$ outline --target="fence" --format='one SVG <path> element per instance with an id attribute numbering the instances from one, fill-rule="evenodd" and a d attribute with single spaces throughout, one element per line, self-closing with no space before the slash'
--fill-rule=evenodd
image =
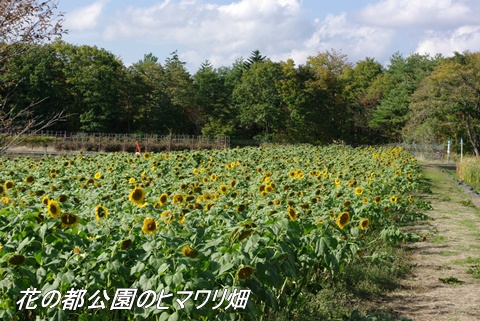
<path id="1" fill-rule="evenodd" d="M 93 133 L 75 133 L 55 131 L 42 131 L 35 133 L 34 137 L 38 136 L 49 137 L 48 144 L 53 146 L 57 151 L 77 150 L 94 151 L 122 151 L 135 152 L 137 148 L 136 142 L 140 144 L 142 152 L 182 150 L 188 149 L 192 150 L 197 149 L 222 149 L 230 147 L 230 141 L 229 137 L 223 136 L 214 137 L 206 136 L 184 135 L 165 135 L 143 134 L 115 134 Z"/>
<path id="2" fill-rule="evenodd" d="M 414 157 L 419 158 L 442 160 L 446 157 L 447 152 L 446 145 L 442 144 L 434 145 L 436 144 L 410 144 L 403 143 L 399 144 L 391 144 L 391 146 L 397 146 L 402 147 L 410 152 Z"/>

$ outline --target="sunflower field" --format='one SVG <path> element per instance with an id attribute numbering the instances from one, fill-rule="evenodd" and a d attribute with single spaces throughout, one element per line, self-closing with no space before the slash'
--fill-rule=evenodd
<path id="1" fill-rule="evenodd" d="M 324 147 L 301 145 L 162 153 L 82 155 L 44 158 L 38 161 L 27 158 L 0 161 L 0 320 L 242 320 L 261 319 L 291 301 L 319 272 L 335 277 L 368 247 L 365 237 L 376 230 L 384 239 L 396 242 L 402 237 L 398 221 L 414 219 L 417 200 L 415 193 L 422 184 L 422 175 L 415 159 L 402 149 L 378 147 L 356 148 L 335 145 Z M 60 300 L 56 307 L 45 303 L 45 293 L 54 290 L 64 296 L 75 289 L 86 291 L 77 309 L 65 309 Z M 138 289 L 137 299 L 130 309 L 111 309 L 109 304 L 118 289 Z M 248 303 L 241 309 L 235 309 L 219 299 L 226 294 L 249 289 Z M 201 293 L 179 303 L 175 296 L 165 296 L 158 309 L 158 293 L 183 293 L 187 291 Z M 22 310 L 18 304 L 27 289 L 36 289 L 38 301 L 24 302 Z M 87 308 L 95 294 L 109 299 L 103 307 Z M 146 308 L 146 301 L 153 292 L 157 294 L 154 306 Z M 204 299 L 208 289 L 213 292 L 210 300 Z M 215 290 L 219 295 L 213 300 Z"/>

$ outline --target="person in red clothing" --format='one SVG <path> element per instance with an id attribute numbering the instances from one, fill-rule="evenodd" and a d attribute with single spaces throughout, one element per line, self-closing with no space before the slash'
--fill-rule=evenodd
<path id="1" fill-rule="evenodd" d="M 141 152 L 141 147 L 138 141 L 136 141 L 136 153 L 140 154 Z"/>

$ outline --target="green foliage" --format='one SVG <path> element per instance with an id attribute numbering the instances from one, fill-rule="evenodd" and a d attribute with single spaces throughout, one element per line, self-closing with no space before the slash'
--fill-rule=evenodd
<path id="1" fill-rule="evenodd" d="M 419 186 L 419 167 L 409 154 L 397 148 L 355 148 L 339 146 L 317 147 L 303 145 L 185 152 L 132 154 L 119 153 L 94 156 L 66 156 L 59 158 L 45 158 L 38 162 L 29 159 L 1 160 L 0 165 L 1 198 L 0 203 L 0 293 L 2 305 L 0 318 L 7 319 L 22 313 L 24 318 L 31 312 L 39 319 L 82 320 L 88 317 L 106 320 L 150 320 L 154 318 L 190 320 L 209 319 L 255 319 L 272 314 L 281 307 L 295 307 L 305 288 L 314 289 L 323 282 L 335 282 L 352 272 L 349 268 L 364 250 L 374 263 L 394 260 L 378 246 L 378 242 L 402 239 L 397 227 L 399 218 L 412 211 L 417 204 L 410 196 Z M 245 310 L 211 309 L 212 302 L 204 309 L 195 309 L 193 303 L 182 310 L 172 299 L 164 301 L 167 311 L 135 308 L 120 315 L 107 309 L 64 311 L 39 307 L 34 311 L 16 311 L 21 291 L 30 287 L 44 291 L 54 289 L 64 294 L 73 287 L 87 290 L 87 298 L 98 290 L 112 298 L 117 288 L 175 292 L 180 291 L 250 289 L 251 295 Z M 365 296 L 376 291 L 366 281 L 360 289 Z M 166 201 L 158 197 L 165 193 Z"/>

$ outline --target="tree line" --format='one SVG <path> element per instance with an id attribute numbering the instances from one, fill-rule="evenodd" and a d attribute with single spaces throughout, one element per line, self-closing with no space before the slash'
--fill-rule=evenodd
<path id="1" fill-rule="evenodd" d="M 50 129 L 55 130 L 114 133 L 149 133 L 160 134 L 221 135 L 258 141 L 326 144 L 336 141 L 356 145 L 398 142 L 437 143 L 450 139 L 459 140 L 462 136 L 475 154 L 480 155 L 480 52 L 455 53 L 453 57 L 422 55 L 416 53 L 406 57 L 398 53 L 392 54 L 387 67 L 368 57 L 354 64 L 348 61 L 347 55 L 335 50 L 322 52 L 308 58 L 304 64 L 297 65 L 291 60 L 274 62 L 256 50 L 246 59 L 238 59 L 229 66 L 214 68 L 208 61 L 204 62 L 194 74 L 190 74 L 175 51 L 162 62 L 151 53 L 128 67 L 113 53 L 95 46 L 79 46 L 58 40 L 44 44 L 32 44 L 21 54 L 2 60 L 0 97 L 8 97 L 7 110 L 16 111 L 35 102 L 34 114 L 39 118 L 62 112 L 66 115 L 63 121 L 55 123 Z"/>

